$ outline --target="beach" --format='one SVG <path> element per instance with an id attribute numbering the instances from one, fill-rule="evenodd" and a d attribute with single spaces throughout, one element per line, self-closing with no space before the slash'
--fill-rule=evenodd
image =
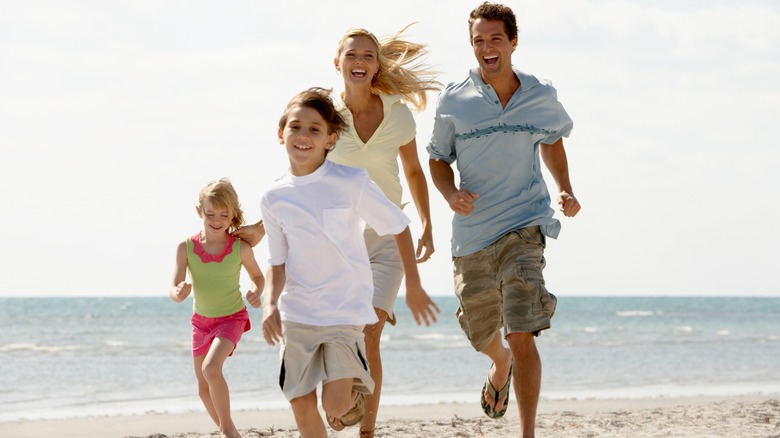
<path id="1" fill-rule="evenodd" d="M 780 298 L 715 297 L 560 297 L 554 327 L 536 339 L 544 367 L 537 437 L 780 437 L 780 366 L 780 325 Z M 190 305 L 176 305 L 164 297 L 126 297 L 118 298 L 0 298 L 0 360 L 5 365 L 0 377 L 0 437 L 107 437 L 211 437 L 216 430 L 198 398 L 190 349 Z M 432 327 L 417 327 L 401 299 L 397 309 L 398 325 L 386 328 L 383 338 L 384 383 L 376 437 L 517 437 L 519 432 L 514 395 L 507 418 L 493 422 L 482 413 L 477 399 L 491 365 L 487 358 L 473 351 L 454 316 L 458 303 L 455 297 L 436 297 L 442 315 Z M 246 333 L 224 370 L 231 392 L 231 404 L 234 420 L 245 436 L 297 437 L 292 413 L 278 386 L 279 350 L 266 344 L 258 329 Z M 334 438 L 358 436 L 356 429 L 331 434 Z M 259 324 L 259 314 L 252 311 L 253 325 Z"/>
<path id="2" fill-rule="evenodd" d="M 780 396 L 708 397 L 541 401 L 537 420 L 537 436 L 542 437 L 754 437 L 780 437 Z M 178 438 L 219 437 L 205 411 L 175 414 L 147 413 L 142 415 L 97 416 L 49 420 L 22 420 L 0 423 L 0 436 L 20 438 L 60 437 L 143 438 L 174 437 Z M 517 409 L 512 405 L 504 419 L 492 420 L 483 415 L 477 403 L 386 406 L 380 410 L 376 432 L 377 437 L 399 438 L 426 437 L 489 437 L 493 438 L 518 437 Z M 233 416 L 244 437 L 298 437 L 291 410 L 286 409 L 236 411 Z M 355 427 L 339 432 L 329 431 L 329 436 L 335 438 L 358 436 Z"/>

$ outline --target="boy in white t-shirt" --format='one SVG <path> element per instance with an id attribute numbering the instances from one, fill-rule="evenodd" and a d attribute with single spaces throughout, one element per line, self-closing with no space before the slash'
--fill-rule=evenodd
<path id="1" fill-rule="evenodd" d="M 327 431 L 318 410 L 317 387 L 322 382 L 322 404 L 329 425 L 336 430 L 358 423 L 365 412 L 363 394 L 371 394 L 374 386 L 365 357 L 363 326 L 378 321 L 372 304 L 373 280 L 363 234 L 363 220 L 381 235 L 394 234 L 405 271 L 407 302 L 417 323 L 435 322 L 438 309 L 421 286 L 408 219 L 369 178 L 365 170 L 327 162 L 325 157 L 347 125 L 332 103 L 329 90 L 312 88 L 295 96 L 289 103 L 279 122 L 279 140 L 286 148 L 290 164 L 289 170 L 269 187 L 260 201 L 270 255 L 263 306 L 263 336 L 269 344 L 282 342 L 280 385 L 292 408 L 302 438 L 327 437 Z"/>

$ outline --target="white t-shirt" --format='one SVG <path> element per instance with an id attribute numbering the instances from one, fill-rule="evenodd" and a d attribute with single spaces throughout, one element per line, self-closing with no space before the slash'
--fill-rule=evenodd
<path id="1" fill-rule="evenodd" d="M 261 198 L 261 211 L 267 235 L 271 266 L 285 265 L 286 284 L 278 302 L 282 320 L 320 326 L 345 324 L 356 325 L 371 324 L 378 321 L 372 304 L 373 288 L 372 275 L 363 235 L 364 221 L 380 235 L 397 234 L 403 231 L 410 221 L 398 207 L 388 200 L 366 171 L 325 161 L 323 165 L 311 174 L 299 177 L 286 173 L 269 187 Z"/>

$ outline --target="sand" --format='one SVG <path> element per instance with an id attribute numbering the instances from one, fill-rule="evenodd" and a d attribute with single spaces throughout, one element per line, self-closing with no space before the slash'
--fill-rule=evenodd
<path id="1" fill-rule="evenodd" d="M 665 398 L 618 400 L 599 400 L 541 401 L 537 420 L 537 437 L 730 437 L 780 437 L 780 396 L 758 396 L 724 397 Z M 161 438 L 165 437 L 194 438 L 218 437 L 215 427 L 205 413 L 164 414 L 151 412 L 144 415 L 89 417 L 54 420 L 26 420 L 0 423 L 0 436 L 17 438 L 36 437 Z M 483 415 L 478 403 L 405 406 L 384 406 L 380 411 L 376 436 L 397 438 L 428 437 L 444 438 L 487 437 L 493 438 L 518 437 L 519 428 L 516 409 L 512 409 L 501 420 L 491 420 Z M 241 430 L 244 438 L 265 437 L 298 437 L 291 410 L 235 411 L 234 420 Z M 332 438 L 357 437 L 357 428 L 348 428 L 341 432 L 329 431 Z"/>

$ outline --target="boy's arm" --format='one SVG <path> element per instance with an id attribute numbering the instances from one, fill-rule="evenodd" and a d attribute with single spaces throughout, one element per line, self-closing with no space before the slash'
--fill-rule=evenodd
<path id="1" fill-rule="evenodd" d="M 263 313 L 262 328 L 263 336 L 269 345 L 275 345 L 275 342 L 281 342 L 283 338 L 281 319 L 277 305 L 278 300 L 283 290 L 286 281 L 285 266 L 283 263 L 282 265 L 270 266 L 267 271 L 267 280 L 265 283 L 265 298 L 263 302 Z"/>
<path id="2" fill-rule="evenodd" d="M 253 286 L 246 294 L 247 301 L 255 308 L 261 307 L 261 295 L 264 287 L 265 281 L 262 271 L 255 258 L 252 248 L 248 245 L 239 244 L 240 251 L 241 263 L 249 275 L 253 284 Z"/>
<path id="3" fill-rule="evenodd" d="M 232 234 L 237 237 L 246 242 L 252 247 L 254 247 L 262 240 L 265 235 L 265 230 L 263 221 L 262 219 L 255 224 L 247 225 L 243 226 L 236 230 Z"/>
<path id="4" fill-rule="evenodd" d="M 177 248 L 175 267 L 172 286 L 169 289 L 169 296 L 174 302 L 181 303 L 190 293 L 192 288 L 191 284 L 185 282 L 187 266 L 187 251 L 186 242 L 181 242 Z"/>
<path id="5" fill-rule="evenodd" d="M 423 288 L 421 284 L 416 262 L 414 246 L 408 225 L 401 233 L 395 235 L 395 239 L 404 270 L 406 287 L 406 302 L 410 309 L 418 325 L 421 325 L 421 317 L 427 327 L 432 322 L 437 321 L 435 314 L 439 312 L 439 308 L 430 298 Z"/>

